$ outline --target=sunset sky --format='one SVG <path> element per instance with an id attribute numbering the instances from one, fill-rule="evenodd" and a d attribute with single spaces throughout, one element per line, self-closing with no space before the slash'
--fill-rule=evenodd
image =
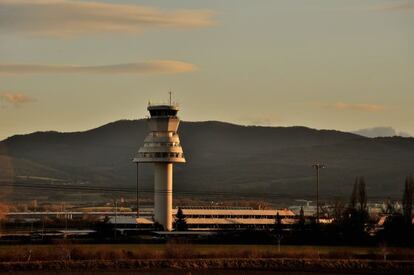
<path id="1" fill-rule="evenodd" d="M 22 134 L 40 130 L 75 131 L 90 129 L 115 120 L 144 118 L 148 101 L 166 102 L 170 88 L 182 108 L 181 119 L 190 121 L 217 120 L 249 125 L 302 126 L 349 131 L 378 126 L 391 126 L 398 130 L 414 135 L 414 1 L 378 0 L 254 0 L 154 0 L 140 1 L 0 0 L 0 140 L 15 134 Z"/>

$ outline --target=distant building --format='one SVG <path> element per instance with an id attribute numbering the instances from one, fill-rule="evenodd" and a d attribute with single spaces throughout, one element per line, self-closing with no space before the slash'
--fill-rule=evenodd
<path id="1" fill-rule="evenodd" d="M 260 229 L 269 228 L 275 224 L 277 212 L 282 220 L 282 224 L 292 224 L 296 222 L 296 215 L 290 209 L 272 210 L 262 210 L 230 208 L 221 209 L 217 208 L 182 208 L 189 230 L 214 230 L 251 228 Z M 144 216 L 137 219 L 132 216 L 123 216 L 119 217 L 111 216 L 109 222 L 120 227 L 126 227 L 138 224 L 139 226 L 144 228 L 153 225 L 153 221 L 152 216 Z M 172 219 L 174 219 L 178 209 L 172 209 Z"/>

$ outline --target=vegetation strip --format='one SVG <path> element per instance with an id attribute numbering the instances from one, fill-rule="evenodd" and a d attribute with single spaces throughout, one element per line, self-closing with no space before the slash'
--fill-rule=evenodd
<path id="1" fill-rule="evenodd" d="M 304 259 L 231 259 L 224 258 L 220 259 L 176 259 L 170 260 L 166 259 L 160 260 L 110 260 L 50 261 L 14 262 L 0 262 L 0 270 L 5 271 L 24 271 L 47 270 L 109 270 L 166 269 L 175 269 L 190 270 L 211 268 L 212 269 L 244 269 L 294 271 L 316 271 L 320 272 L 349 271 L 358 272 L 363 271 L 391 273 L 395 273 L 408 274 L 414 272 L 414 261 L 388 261 L 366 260 L 326 260 Z"/>

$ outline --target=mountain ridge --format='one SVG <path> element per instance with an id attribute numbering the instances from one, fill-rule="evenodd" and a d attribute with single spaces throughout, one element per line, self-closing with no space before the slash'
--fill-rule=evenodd
<path id="1" fill-rule="evenodd" d="M 314 191 L 314 172 L 310 166 L 315 162 L 324 162 L 328 168 L 322 171 L 321 194 L 327 196 L 347 196 L 352 186 L 354 178 L 358 176 L 366 176 L 369 193 L 374 196 L 400 196 L 404 178 L 414 170 L 410 163 L 414 163 L 414 138 L 393 137 L 381 138 L 369 138 L 350 133 L 333 130 L 318 130 L 301 126 L 286 127 L 246 126 L 217 121 L 190 122 L 182 121 L 180 128 L 180 136 L 188 164 L 175 166 L 175 180 L 176 190 L 265 192 L 269 192 L 299 196 L 312 195 Z M 101 186 L 135 186 L 135 169 L 131 160 L 148 132 L 145 119 L 140 120 L 118 120 L 86 131 L 68 132 L 46 131 L 10 137 L 0 142 L 0 164 L 8 163 L 10 171 L 6 175 L 14 178 L 28 176 L 55 178 L 62 178 L 70 182 L 87 182 L 92 185 Z M 142 184 L 148 188 L 152 187 L 152 170 L 150 165 L 142 165 Z"/>

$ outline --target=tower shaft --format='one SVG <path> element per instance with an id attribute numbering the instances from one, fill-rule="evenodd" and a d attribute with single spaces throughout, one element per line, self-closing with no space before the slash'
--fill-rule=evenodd
<path id="1" fill-rule="evenodd" d="M 173 163 L 161 163 L 154 163 L 154 220 L 163 226 L 164 230 L 171 231 L 172 229 L 172 207 L 173 177 Z"/>

